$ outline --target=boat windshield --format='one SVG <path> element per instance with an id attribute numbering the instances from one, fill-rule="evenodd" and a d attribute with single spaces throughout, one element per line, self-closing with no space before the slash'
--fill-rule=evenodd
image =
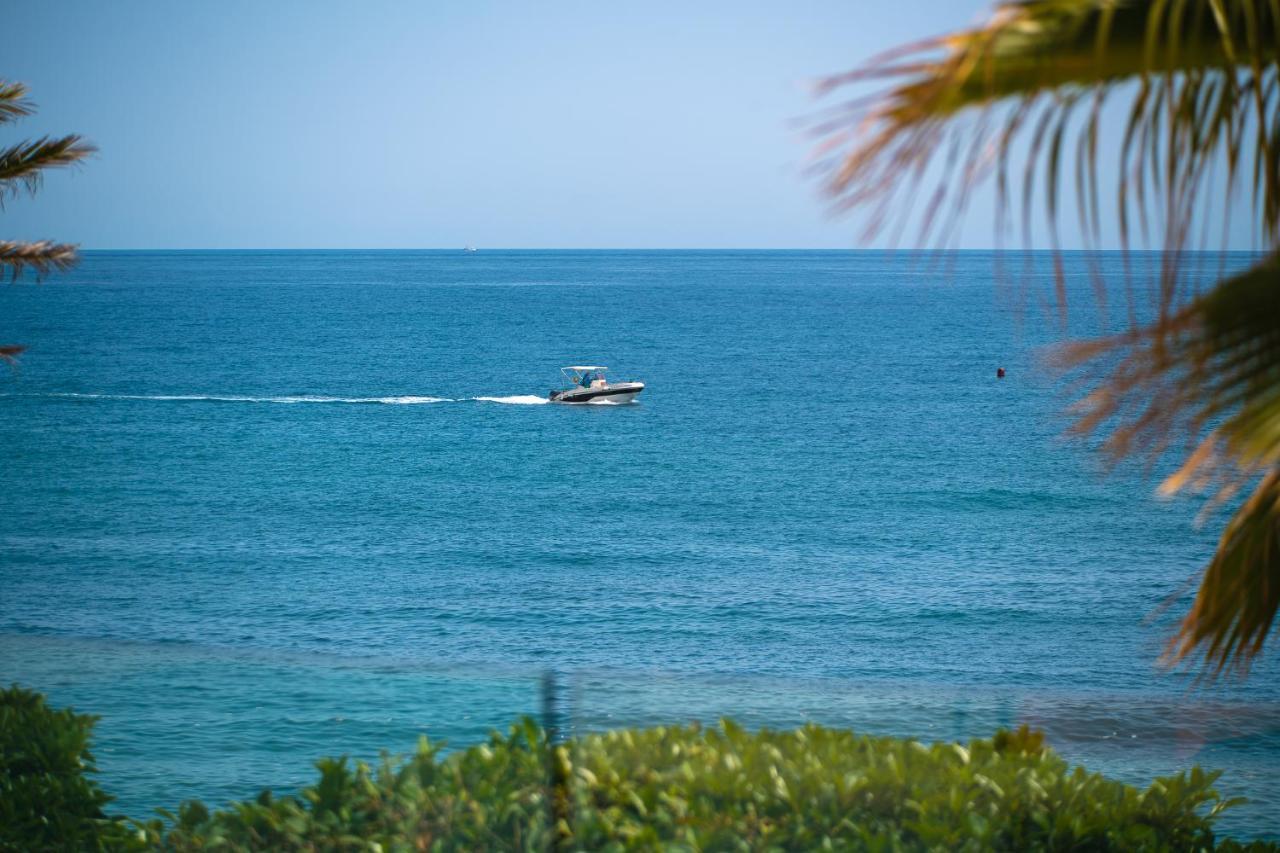
<path id="1" fill-rule="evenodd" d="M 604 381 L 606 368 L 594 366 L 573 366 L 562 368 L 562 372 L 571 385 L 587 388 L 591 387 L 592 382 L 596 380 Z"/>

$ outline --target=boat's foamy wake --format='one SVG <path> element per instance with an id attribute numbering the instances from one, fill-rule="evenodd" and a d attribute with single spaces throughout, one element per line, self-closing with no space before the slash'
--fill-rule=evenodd
<path id="1" fill-rule="evenodd" d="M 144 395 L 73 393 L 32 394 L 8 394 L 0 396 L 16 397 L 20 396 L 80 399 L 198 402 L 221 402 L 294 404 L 317 403 L 372 404 L 412 405 L 428 403 L 453 402 L 448 398 L 425 396 L 345 397 L 311 395 L 259 396 L 237 395 Z"/>
<path id="2" fill-rule="evenodd" d="M 314 395 L 255 396 L 243 395 L 164 395 L 102 394 L 62 392 L 58 393 L 28 394 L 0 394 L 0 397 L 33 397 L 96 400 L 119 400 L 177 402 L 265 403 L 284 404 L 367 404 L 412 405 L 457 402 L 488 402 L 516 405 L 538 405 L 548 403 L 547 399 L 533 395 L 495 396 L 481 396 L 465 398 L 451 398 L 409 395 L 372 397 L 345 397 Z"/>
<path id="3" fill-rule="evenodd" d="M 515 405 L 538 405 L 545 404 L 550 401 L 546 398 L 534 395 L 516 395 L 502 397 L 482 396 L 471 398 L 472 400 L 484 402 L 490 402 Z"/>

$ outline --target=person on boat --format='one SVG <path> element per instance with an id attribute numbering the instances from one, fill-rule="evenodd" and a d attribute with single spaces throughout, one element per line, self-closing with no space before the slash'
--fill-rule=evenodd
<path id="1" fill-rule="evenodd" d="M 580 383 L 583 388 L 589 388 L 592 380 L 592 375 L 590 371 L 584 371 Z"/>

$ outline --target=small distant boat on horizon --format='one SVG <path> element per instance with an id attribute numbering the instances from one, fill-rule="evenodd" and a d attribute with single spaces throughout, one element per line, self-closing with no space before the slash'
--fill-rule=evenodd
<path id="1" fill-rule="evenodd" d="M 469 253 L 474 253 L 478 251 L 476 247 L 469 244 L 464 247 L 464 252 Z"/>
<path id="2" fill-rule="evenodd" d="M 605 379 L 606 367 L 580 365 L 563 367 L 561 371 L 568 384 L 567 388 L 551 390 L 548 399 L 552 402 L 571 404 L 592 403 L 630 403 L 646 388 L 643 382 L 624 382 L 610 383 Z"/>

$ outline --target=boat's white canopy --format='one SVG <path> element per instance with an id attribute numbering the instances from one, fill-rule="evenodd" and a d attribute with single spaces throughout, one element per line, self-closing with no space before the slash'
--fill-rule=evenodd
<path id="1" fill-rule="evenodd" d="M 601 366 L 567 366 L 567 367 L 560 368 L 565 371 L 574 371 L 578 372 L 593 371 L 606 371 L 608 368 Z"/>

